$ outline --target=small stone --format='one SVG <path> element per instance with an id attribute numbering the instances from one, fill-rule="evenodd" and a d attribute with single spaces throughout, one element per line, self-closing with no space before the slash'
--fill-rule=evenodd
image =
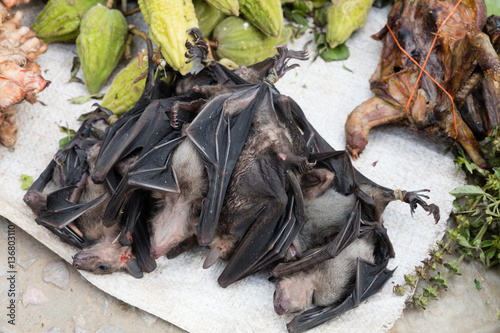
<path id="1" fill-rule="evenodd" d="M 7 273 L 7 267 L 4 263 L 0 262 L 0 277 L 5 276 Z"/>
<path id="2" fill-rule="evenodd" d="M 32 313 L 22 317 L 21 327 L 24 332 L 30 332 L 34 331 L 32 330 L 35 325 L 39 324 L 41 320 L 41 316 L 37 315 Z"/>
<path id="3" fill-rule="evenodd" d="M 7 219 L 2 216 L 0 216 L 0 233 L 2 237 L 6 239 L 8 236 L 8 226 L 10 223 Z"/>
<path id="4" fill-rule="evenodd" d="M 103 300 L 103 315 L 105 316 L 107 311 L 108 305 L 109 307 L 109 302 L 107 297 L 105 293 L 101 293 L 101 297 Z"/>
<path id="5" fill-rule="evenodd" d="M 70 281 L 69 280 L 69 273 L 63 261 L 53 262 L 48 264 L 45 268 L 42 275 L 44 281 L 51 283 L 61 289 L 66 289 L 69 285 Z"/>
<path id="6" fill-rule="evenodd" d="M 87 332 L 86 327 L 86 322 L 82 314 L 81 314 L 77 317 L 73 316 L 73 319 L 75 324 L 75 328 L 74 333 L 85 333 Z"/>
<path id="7" fill-rule="evenodd" d="M 47 300 L 46 296 L 43 293 L 40 289 L 30 286 L 28 286 L 24 292 L 23 294 L 22 303 L 25 308 L 28 304 L 32 304 L 37 305 L 45 303 Z"/>
<path id="8" fill-rule="evenodd" d="M 126 330 L 119 328 L 111 324 L 110 324 L 103 326 L 96 331 L 96 333 L 126 333 Z"/>
<path id="9" fill-rule="evenodd" d="M 156 322 L 157 318 L 157 317 L 147 312 L 142 310 L 138 310 L 138 315 L 148 328 L 150 327 Z"/>
<path id="10" fill-rule="evenodd" d="M 9 329 L 6 327 L 2 326 L 1 328 L 0 326 L 0 332 L 7 333 L 16 333 L 16 331 L 14 331 L 10 329 Z"/>
<path id="11" fill-rule="evenodd" d="M 32 259 L 24 260 L 25 261 L 18 259 L 16 263 L 16 264 L 21 267 L 25 270 L 26 270 L 39 258 L 30 258 Z"/>
<path id="12" fill-rule="evenodd" d="M 48 330 L 44 332 L 46 333 L 64 333 L 64 330 L 63 330 L 59 328 L 55 328 L 53 327 Z"/>

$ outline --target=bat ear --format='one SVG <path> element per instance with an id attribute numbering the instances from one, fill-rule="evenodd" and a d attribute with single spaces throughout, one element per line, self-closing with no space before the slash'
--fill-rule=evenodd
<path id="1" fill-rule="evenodd" d="M 127 272 L 135 278 L 139 278 L 138 279 L 143 277 L 143 272 L 138 263 L 136 259 L 132 259 L 128 261 L 127 266 Z"/>

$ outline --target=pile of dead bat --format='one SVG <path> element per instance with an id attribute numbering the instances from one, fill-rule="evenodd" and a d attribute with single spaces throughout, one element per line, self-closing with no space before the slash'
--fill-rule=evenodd
<path id="1" fill-rule="evenodd" d="M 112 114 L 101 107 L 90 113 L 76 135 L 64 149 L 59 150 L 47 168 L 26 194 L 25 201 L 39 217 L 35 220 L 82 250 L 74 256 L 74 267 L 98 273 L 107 273 L 124 270 L 137 277 L 156 268 L 155 258 L 166 254 L 170 259 L 197 245 L 210 247 L 203 268 L 209 267 L 220 258 L 229 262 L 217 281 L 223 287 L 263 269 L 271 269 L 277 283 L 274 306 L 277 313 L 296 312 L 315 306 L 295 318 L 288 326 L 289 331 L 304 331 L 327 321 L 376 293 L 393 274 L 385 267 L 394 253 L 380 216 L 389 202 L 399 199 L 409 203 L 412 211 L 419 205 L 439 220 L 439 209 L 434 205 L 427 205 L 417 192 L 395 191 L 373 183 L 353 168 L 345 151 L 335 151 L 313 128 L 298 105 L 289 97 L 280 94 L 272 84 L 295 65 L 288 65 L 289 59 L 306 59 L 306 53 L 279 48 L 277 56 L 251 67 L 231 71 L 217 63 L 208 61 L 199 74 L 176 78 L 171 85 L 164 82 L 165 76 L 174 75 L 166 70 L 158 70 L 149 45 L 149 72 L 143 96 L 135 107 L 109 126 L 107 120 Z M 191 55 L 206 58 L 206 47 L 199 37 L 190 46 Z M 59 188 L 52 192 L 43 189 L 49 182 Z"/>
<path id="2" fill-rule="evenodd" d="M 484 168 L 488 166 L 477 141 L 490 135 L 500 120 L 500 17 L 493 15 L 488 18 L 484 0 L 459 1 L 455 0 L 405 0 L 395 2 L 385 27 L 372 37 L 384 43 L 378 66 L 370 80 L 370 87 L 375 96 L 357 107 L 349 116 L 345 124 L 347 150 L 356 158 L 367 146 L 369 130 L 373 127 L 389 123 L 401 124 L 419 132 L 454 140 L 461 145 L 476 164 Z M 420 72 L 425 65 L 426 75 Z"/>

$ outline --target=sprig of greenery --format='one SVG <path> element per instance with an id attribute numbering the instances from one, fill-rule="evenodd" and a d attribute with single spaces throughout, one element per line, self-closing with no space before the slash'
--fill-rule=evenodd
<path id="1" fill-rule="evenodd" d="M 292 3 L 283 6 L 284 17 L 291 23 L 292 30 L 294 31 L 293 36 L 296 38 L 302 35 L 309 29 L 313 29 L 314 35 L 314 40 L 316 52 L 315 59 L 319 56 L 328 62 L 338 60 L 344 60 L 348 58 L 350 53 L 348 48 L 344 43 L 332 49 L 326 41 L 326 35 L 325 28 L 327 24 L 327 8 L 331 1 L 325 0 L 314 1 L 306 0 L 297 0 Z"/>
<path id="2" fill-rule="evenodd" d="M 469 184 L 457 188 L 450 192 L 456 198 L 453 204 L 455 211 L 452 215 L 454 227 L 447 231 L 444 239 L 438 243 L 438 250 L 430 254 L 430 257 L 423 261 L 423 266 L 416 266 L 414 275 L 405 275 L 405 285 L 395 285 L 394 290 L 396 294 L 403 295 L 408 288 L 418 288 L 415 283 L 417 279 L 425 280 L 427 287 L 415 293 L 409 304 L 425 309 L 429 300 L 437 299 L 439 289 L 447 290 L 448 286 L 448 276 L 453 275 L 461 275 L 461 268 L 459 264 L 464 260 L 468 261 L 473 260 L 479 261 L 488 269 L 500 263 L 500 143 L 499 132 L 497 128 L 481 144 L 482 151 L 492 169 L 484 169 L 472 162 L 467 156 L 464 151 L 457 148 L 454 152 L 456 166 L 464 171 L 468 178 Z M 459 256 L 457 261 L 449 260 L 444 263 L 444 256 L 453 252 L 457 252 Z M 439 268 L 446 269 L 446 274 L 434 273 Z M 475 280 L 474 285 L 477 289 L 481 289 L 480 281 Z"/>
<path id="3" fill-rule="evenodd" d="M 69 128 L 68 124 L 66 122 L 66 126 L 59 126 L 61 132 L 66 133 L 66 136 L 60 139 L 59 142 L 59 149 L 63 149 L 67 144 L 73 137 L 75 135 L 75 131 Z"/>

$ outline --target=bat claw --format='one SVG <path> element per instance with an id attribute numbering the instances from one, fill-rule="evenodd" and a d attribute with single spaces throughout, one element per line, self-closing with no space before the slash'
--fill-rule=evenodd
<path id="1" fill-rule="evenodd" d="M 439 221 L 440 217 L 439 207 L 434 204 L 428 204 L 422 199 L 429 199 L 429 196 L 421 194 L 419 193 L 426 192 L 431 192 L 427 188 L 422 190 L 412 191 L 408 192 L 402 191 L 401 193 L 403 197 L 402 201 L 403 201 L 409 204 L 412 217 L 416 209 L 419 205 L 426 211 L 430 214 L 432 214 L 434 218 L 436 223 Z"/>
<path id="2" fill-rule="evenodd" d="M 312 170 L 315 165 L 316 165 L 316 161 L 314 162 L 308 162 L 307 159 L 303 159 L 305 160 L 300 164 L 298 168 L 299 168 L 299 172 L 302 174 L 306 173 L 311 170 Z"/>

